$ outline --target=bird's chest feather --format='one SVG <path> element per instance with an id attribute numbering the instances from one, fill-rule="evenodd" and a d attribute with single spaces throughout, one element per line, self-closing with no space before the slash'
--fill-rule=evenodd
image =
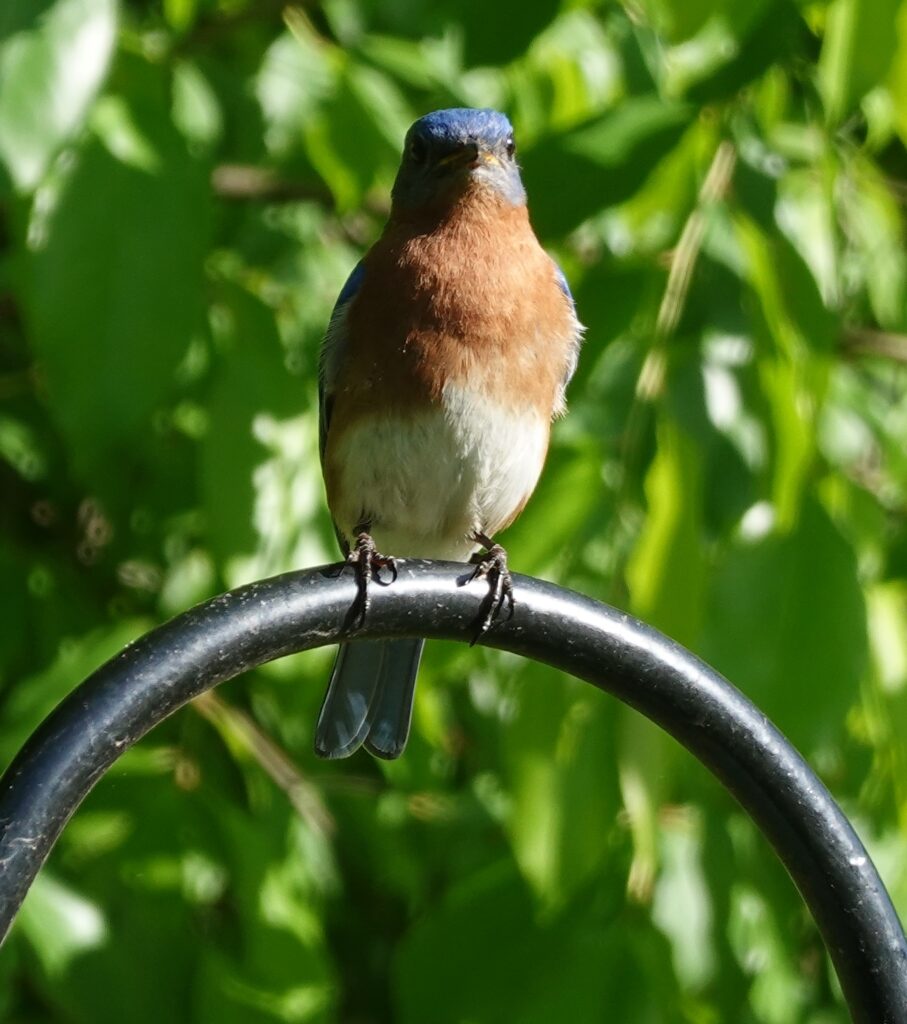
<path id="1" fill-rule="evenodd" d="M 367 257 L 365 279 L 360 293 L 348 311 L 349 355 L 337 389 L 352 416 L 367 413 L 375 401 L 399 407 L 438 405 L 445 388 L 452 383 L 494 396 L 496 404 L 518 410 L 532 407 L 549 419 L 557 404 L 565 367 L 575 342 L 577 326 L 571 305 L 557 283 L 555 267 L 532 233 L 524 207 L 490 211 L 478 203 L 469 204 L 439 227 L 421 231 L 419 223 L 392 224 Z"/>
<path id="2" fill-rule="evenodd" d="M 328 454 L 329 497 L 334 518 L 347 537 L 361 524 L 368 524 L 377 543 L 385 550 L 416 556 L 462 558 L 477 547 L 472 536 L 477 529 L 493 535 L 508 524 L 522 508 L 535 486 L 545 458 L 550 423 L 530 410 L 516 412 L 500 408 L 481 394 L 449 384 L 437 405 L 405 413 L 388 409 L 360 421 L 342 433 Z"/>
<path id="3" fill-rule="evenodd" d="M 523 209 L 493 221 L 469 213 L 438 230 L 420 232 L 411 225 L 391 226 L 367 258 L 364 284 L 349 312 L 347 357 L 338 378 L 325 458 L 325 473 L 332 514 L 347 535 L 361 522 L 370 519 L 375 540 L 393 552 L 460 558 L 475 547 L 468 537 L 476 528 L 492 534 L 512 521 L 535 487 L 546 453 L 551 417 L 558 409 L 565 370 L 576 335 L 576 319 L 557 282 L 555 268 L 532 234 Z"/>

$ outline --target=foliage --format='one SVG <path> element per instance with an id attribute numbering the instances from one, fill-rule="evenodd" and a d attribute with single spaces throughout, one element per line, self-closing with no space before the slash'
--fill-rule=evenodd
<path id="1" fill-rule="evenodd" d="M 513 115 L 536 229 L 567 271 L 589 333 L 538 494 L 504 539 L 515 565 L 633 610 L 705 656 L 760 704 L 818 768 L 871 847 L 903 914 L 907 911 L 907 400 L 907 275 L 902 204 L 907 193 L 907 4 L 900 0 L 658 0 L 456 4 L 449 0 L 332 0 L 283 8 L 265 0 L 8 0 L 0 10 L 0 680 L 0 751 L 6 761 L 47 711 L 93 667 L 151 625 L 224 588 L 282 570 L 336 558 L 316 460 L 315 359 L 320 336 L 345 275 L 380 230 L 404 129 L 417 114 L 446 105 L 493 105 Z M 179 713 L 120 761 L 75 817 L 30 896 L 1 962 L 0 1016 L 18 1022 L 521 1021 L 829 1023 L 847 1019 L 818 935 L 786 875 L 741 811 L 691 757 L 633 713 L 548 670 L 488 651 L 432 644 L 424 662 L 411 745 L 401 762 L 316 763 L 310 736 L 331 654 L 317 651 L 266 668 Z"/>

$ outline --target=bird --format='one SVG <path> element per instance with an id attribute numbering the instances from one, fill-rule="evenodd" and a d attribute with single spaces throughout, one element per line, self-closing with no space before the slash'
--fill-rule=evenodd
<path id="1" fill-rule="evenodd" d="M 565 275 L 539 243 L 530 223 L 512 126 L 505 114 L 490 109 L 456 108 L 433 111 L 415 121 L 405 135 L 401 162 L 391 192 L 391 210 L 382 234 L 350 274 L 333 309 L 319 355 L 320 454 L 328 505 L 342 551 L 358 575 L 366 614 L 369 583 L 383 572 L 394 578 L 400 556 L 475 562 L 474 575 L 488 576 L 493 603 L 482 626 L 487 629 L 506 601 L 513 612 L 513 592 L 505 551 L 493 538 L 519 515 L 537 484 L 546 457 L 552 421 L 565 411 L 565 390 L 576 368 L 583 332 Z M 315 754 L 328 759 L 347 757 L 362 746 L 379 758 L 394 759 L 402 753 L 408 739 L 422 639 L 351 640 L 341 644 L 315 729 Z"/>

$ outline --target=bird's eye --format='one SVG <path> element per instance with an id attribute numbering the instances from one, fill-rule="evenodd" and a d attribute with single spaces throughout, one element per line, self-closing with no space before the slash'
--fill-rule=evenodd
<path id="1" fill-rule="evenodd" d="M 428 146 L 424 139 L 417 135 L 414 135 L 409 142 L 408 152 L 410 159 L 416 163 L 424 163 L 428 155 Z"/>
<path id="2" fill-rule="evenodd" d="M 514 157 L 516 149 L 516 145 L 513 136 L 509 136 L 506 141 L 505 148 L 508 158 L 512 159 Z"/>

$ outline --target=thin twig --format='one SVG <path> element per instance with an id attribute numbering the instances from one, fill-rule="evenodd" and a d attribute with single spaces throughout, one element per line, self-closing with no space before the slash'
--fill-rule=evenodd
<path id="1" fill-rule="evenodd" d="M 736 162 L 736 152 L 731 142 L 725 139 L 717 148 L 700 190 L 697 204 L 687 218 L 677 245 L 672 254 L 668 278 L 656 320 L 653 344 L 646 357 L 637 383 L 636 397 L 644 401 L 652 401 L 661 394 L 664 386 L 666 344 L 675 331 L 683 313 L 705 232 L 705 207 L 725 197 L 731 182 Z"/>
<path id="2" fill-rule="evenodd" d="M 902 363 L 907 363 L 907 335 L 862 327 L 845 327 L 841 336 L 841 348 L 846 356 L 878 356 Z"/>
<path id="3" fill-rule="evenodd" d="M 305 778 L 286 752 L 243 711 L 232 706 L 210 690 L 195 698 L 192 705 L 201 715 L 217 727 L 228 732 L 231 737 L 240 743 L 278 787 L 285 793 L 292 806 L 308 825 L 322 834 L 329 836 L 335 831 L 335 822 L 314 785 Z"/>
<path id="4" fill-rule="evenodd" d="M 270 169 L 244 164 L 223 164 L 214 168 L 211 175 L 211 185 L 215 194 L 224 199 L 245 201 L 272 202 L 310 200 L 329 207 L 334 207 L 334 200 L 329 190 L 322 186 L 283 179 Z"/>
<path id="5" fill-rule="evenodd" d="M 335 198 L 328 189 L 321 185 L 284 179 L 271 170 L 254 165 L 236 164 L 223 164 L 214 168 L 211 175 L 211 187 L 216 196 L 228 201 L 263 203 L 314 202 L 334 213 L 337 230 L 344 239 L 357 247 L 365 247 L 373 238 L 372 218 L 384 220 L 389 212 L 389 204 L 376 197 L 366 197 L 361 204 L 361 214 L 337 214 Z"/>
<path id="6" fill-rule="evenodd" d="M 705 232 L 705 210 L 708 205 L 723 199 L 730 187 L 736 162 L 736 151 L 731 141 L 723 140 L 716 149 L 699 191 L 697 203 L 686 219 L 677 244 L 671 255 L 668 277 L 656 319 L 653 340 L 638 377 L 634 397 L 626 422 L 621 449 L 621 478 L 611 518 L 610 530 L 617 530 L 622 511 L 626 508 L 629 491 L 635 477 L 633 471 L 641 449 L 646 423 L 654 402 L 662 394 L 665 382 L 667 345 L 682 318 Z M 612 589 L 619 585 L 621 574 L 616 572 L 612 574 Z"/>

